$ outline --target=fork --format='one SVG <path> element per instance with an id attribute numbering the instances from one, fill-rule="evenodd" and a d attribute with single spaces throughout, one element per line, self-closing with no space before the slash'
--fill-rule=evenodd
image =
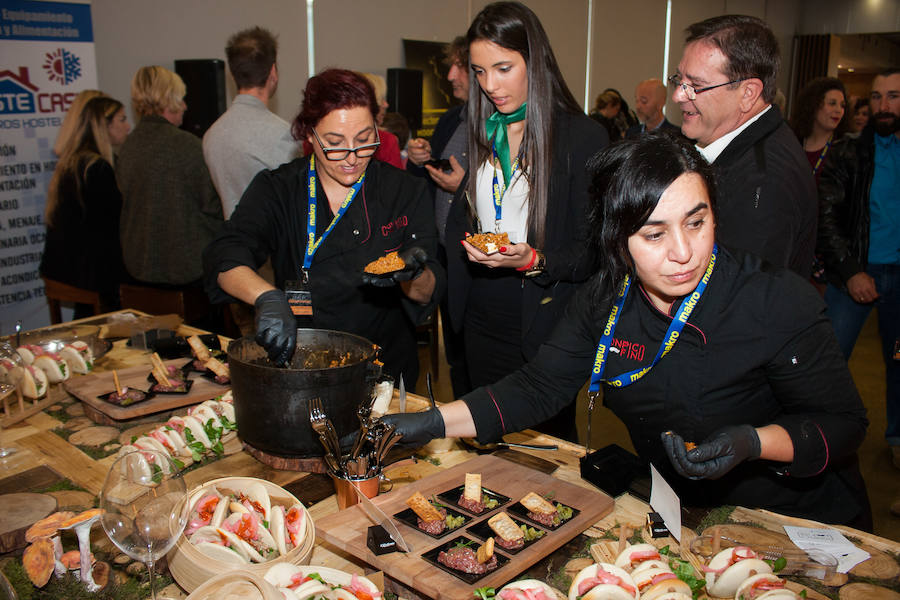
<path id="1" fill-rule="evenodd" d="M 321 436 L 325 436 L 332 447 L 331 452 L 336 458 L 341 456 L 340 445 L 337 435 L 332 423 L 328 418 L 324 411 L 321 399 L 317 397 L 310 399 L 309 407 L 311 424 L 314 430 Z"/>

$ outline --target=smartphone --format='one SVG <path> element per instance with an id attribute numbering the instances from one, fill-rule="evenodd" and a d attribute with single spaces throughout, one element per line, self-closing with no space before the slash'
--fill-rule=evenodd
<path id="1" fill-rule="evenodd" d="M 431 159 L 423 164 L 429 165 L 434 168 L 439 169 L 444 172 L 452 172 L 453 168 L 449 160 L 447 159 Z"/>

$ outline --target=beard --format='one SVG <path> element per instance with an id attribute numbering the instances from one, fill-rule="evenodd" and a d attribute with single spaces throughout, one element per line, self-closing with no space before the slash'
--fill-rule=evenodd
<path id="1" fill-rule="evenodd" d="M 900 116 L 887 112 L 880 112 L 873 114 L 870 121 L 874 122 L 875 132 L 880 136 L 888 136 L 900 131 Z"/>

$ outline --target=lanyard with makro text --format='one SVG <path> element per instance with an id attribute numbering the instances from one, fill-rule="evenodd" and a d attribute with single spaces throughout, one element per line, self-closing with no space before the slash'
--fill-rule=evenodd
<path id="1" fill-rule="evenodd" d="M 497 168 L 493 165 L 493 178 L 492 191 L 495 210 L 495 233 L 500 233 L 501 229 L 502 203 L 503 198 L 508 188 L 506 185 L 501 186 L 497 176 Z M 519 161 L 518 156 L 512 165 L 509 186 L 510 188 L 513 182 L 515 173 L 518 167 Z M 492 143 L 492 152 L 495 166 L 499 161 L 499 159 L 495 148 Z"/>
<path id="2" fill-rule="evenodd" d="M 315 167 L 315 155 L 310 158 L 308 174 L 308 207 L 307 240 L 301 275 L 304 281 L 308 279 L 308 271 L 311 266 L 314 254 L 323 241 L 330 233 L 347 210 L 353 199 L 362 187 L 365 177 L 365 171 L 350 190 L 331 222 L 318 240 L 315 239 L 316 227 L 317 191 L 317 183 Z"/>
<path id="3" fill-rule="evenodd" d="M 706 288 L 716 263 L 717 245 L 714 245 L 707 270 L 693 292 L 682 301 L 668 328 L 658 352 L 650 365 L 620 375 L 610 379 L 603 379 L 607 357 L 617 323 L 621 315 L 631 283 L 631 278 L 627 275 L 610 313 L 602 336 L 598 346 L 590 381 L 589 392 L 591 403 L 599 392 L 602 382 L 614 387 L 624 387 L 633 383 L 645 375 L 673 348 L 689 318 Z"/>

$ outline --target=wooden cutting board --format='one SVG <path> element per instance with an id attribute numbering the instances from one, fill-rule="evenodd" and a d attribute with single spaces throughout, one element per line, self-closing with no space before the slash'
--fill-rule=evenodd
<path id="1" fill-rule="evenodd" d="M 398 552 L 376 556 L 366 546 L 367 528 L 373 524 L 359 505 L 348 508 L 316 523 L 317 536 L 358 557 L 409 587 L 437 600 L 471 600 L 473 588 L 485 586 L 499 587 L 588 528 L 614 509 L 614 500 L 601 492 L 574 485 L 521 465 L 489 455 L 484 455 L 409 484 L 372 500 L 389 517 L 407 508 L 405 500 L 418 491 L 427 497 L 463 485 L 466 473 L 482 473 L 482 486 L 511 498 L 512 502 L 501 509 L 506 509 L 530 491 L 543 495 L 553 492 L 553 500 L 578 509 L 579 514 L 555 530 L 549 530 L 544 537 L 516 554 L 497 553 L 511 558 L 508 563 L 471 585 L 424 560 L 421 555 L 462 535 L 481 543 L 478 538 L 467 533 L 466 529 L 487 519 L 499 511 L 489 511 L 457 530 L 437 540 L 394 519 L 404 539 L 413 549 L 408 555 Z"/>
<path id="2" fill-rule="evenodd" d="M 230 387 L 217 384 L 196 373 L 191 373 L 189 378 L 195 381 L 188 394 L 158 394 L 148 400 L 124 407 L 109 403 L 97 397 L 115 390 L 112 372 L 103 372 L 69 378 L 63 385 L 68 392 L 94 409 L 114 420 L 119 421 L 170 410 L 199 403 L 225 393 Z M 146 379 L 151 370 L 148 356 L 148 364 L 119 370 L 117 372 L 121 385 L 135 388 L 147 391 L 152 384 Z M 180 367 L 190 359 L 181 358 L 163 362 L 167 366 L 172 365 Z"/>

